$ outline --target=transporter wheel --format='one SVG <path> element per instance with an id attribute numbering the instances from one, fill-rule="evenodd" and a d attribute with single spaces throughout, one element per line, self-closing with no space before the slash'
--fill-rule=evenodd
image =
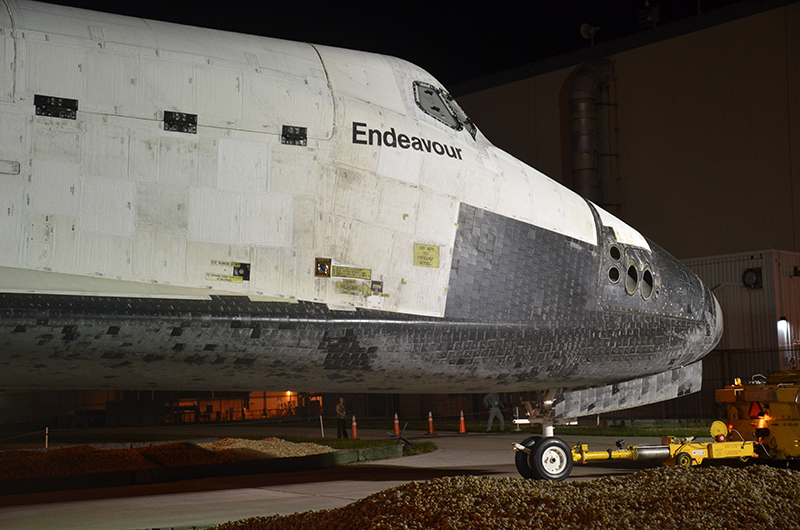
<path id="1" fill-rule="evenodd" d="M 515 462 L 517 470 L 523 478 L 530 479 L 535 479 L 529 461 L 529 455 L 520 451 L 515 451 Z M 533 436 L 525 439 L 519 444 L 531 449 L 537 444 L 541 437 L 537 436 Z"/>
<path id="2" fill-rule="evenodd" d="M 555 481 L 555 482 L 562 481 L 568 477 L 571 472 L 573 465 L 572 452 L 570 447 L 562 439 L 551 437 L 541 439 L 533 448 L 529 459 L 530 465 L 534 478 Z"/>
<path id="3" fill-rule="evenodd" d="M 674 460 L 676 466 L 681 467 L 687 468 L 692 466 L 692 457 L 687 453 L 683 452 L 676 455 Z"/>

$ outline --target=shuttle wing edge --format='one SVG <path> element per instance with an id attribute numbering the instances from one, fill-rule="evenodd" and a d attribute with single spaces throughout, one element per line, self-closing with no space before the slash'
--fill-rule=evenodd
<path id="1" fill-rule="evenodd" d="M 579 417 L 627 409 L 672 399 L 700 391 L 702 384 L 702 360 L 689 365 L 650 376 L 601 387 L 566 392 L 557 396 L 554 405 L 556 420 Z"/>

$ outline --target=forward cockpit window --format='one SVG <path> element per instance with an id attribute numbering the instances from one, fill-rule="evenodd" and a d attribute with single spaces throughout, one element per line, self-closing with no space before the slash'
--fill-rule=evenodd
<path id="1" fill-rule="evenodd" d="M 420 109 L 437 120 L 456 130 L 466 129 L 474 138 L 476 135 L 476 129 L 474 125 L 456 103 L 450 94 L 445 91 L 427 83 L 416 81 L 414 85 L 415 100 Z"/>

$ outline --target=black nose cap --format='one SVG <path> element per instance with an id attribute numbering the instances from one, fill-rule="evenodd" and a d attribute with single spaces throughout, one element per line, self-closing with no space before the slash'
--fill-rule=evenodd
<path id="1" fill-rule="evenodd" d="M 715 296 L 711 292 L 710 290 L 706 289 L 706 294 L 712 302 L 713 309 L 707 313 L 706 317 L 710 328 L 713 334 L 713 342 L 710 348 L 711 350 L 718 344 L 722 337 L 724 328 L 723 327 L 723 316 L 721 308 Z"/>

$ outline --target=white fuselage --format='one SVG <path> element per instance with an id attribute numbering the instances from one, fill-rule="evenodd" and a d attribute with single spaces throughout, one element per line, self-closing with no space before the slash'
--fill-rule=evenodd
<path id="1" fill-rule="evenodd" d="M 669 268 L 646 239 L 628 225 L 492 145 L 476 129 L 433 77 L 414 65 L 392 57 L 129 18 L 17 0 L 5 0 L 0 17 L 0 220 L 0 290 L 18 313 L 46 314 L 33 324 L 7 317 L 6 345 L 18 355 L 4 364 L 15 368 L 16 386 L 39 386 L 31 366 L 59 358 L 61 379 L 46 380 L 48 385 L 70 386 L 68 353 L 79 349 L 78 342 L 50 343 L 41 352 L 31 351 L 41 340 L 17 340 L 38 325 L 52 328 L 46 336 L 81 325 L 124 329 L 124 324 L 98 324 L 106 315 L 52 313 L 54 297 L 99 297 L 111 313 L 123 311 L 108 300 L 197 301 L 243 296 L 252 304 L 263 303 L 274 318 L 317 318 L 297 306 L 325 308 L 312 343 L 344 322 L 391 322 L 396 314 L 404 328 L 414 322 L 473 322 L 476 327 L 512 324 L 548 332 L 537 341 L 560 340 L 551 323 L 567 314 L 541 310 L 551 302 L 542 286 L 530 285 L 517 293 L 536 305 L 526 315 L 512 314 L 491 297 L 491 304 L 460 301 L 476 290 L 466 278 L 464 219 L 488 219 L 511 235 L 525 225 L 549 241 L 547 252 L 583 253 L 580 270 L 566 287 L 587 297 L 587 338 L 605 311 L 648 316 L 635 324 L 637 338 L 648 319 L 666 317 L 682 323 L 669 343 L 671 363 L 650 362 L 662 351 L 650 336 L 637 351 L 649 354 L 631 363 L 622 359 L 607 371 L 581 371 L 577 365 L 590 361 L 598 346 L 568 345 L 571 383 L 604 382 L 656 371 L 699 358 L 713 347 L 722 322 L 697 278 L 672 288 Z M 191 341 L 176 350 L 165 343 L 142 341 L 140 350 L 116 352 L 131 347 L 104 343 L 94 354 L 77 354 L 88 365 L 124 357 L 133 376 L 108 384 L 123 387 L 183 384 L 174 373 L 162 379 L 130 367 L 147 355 L 187 355 Z M 608 244 L 624 251 L 616 266 L 623 277 L 634 266 L 637 283 L 649 275 L 653 301 L 639 289 L 601 301 L 608 280 L 603 259 Z M 255 360 L 311 355 L 316 345 L 288 353 L 286 343 L 305 339 L 281 337 L 278 354 L 265 342 L 253 351 L 238 349 L 234 340 L 216 338 L 231 359 L 246 354 Z M 310 356 L 282 375 L 294 390 L 303 381 L 339 389 Z M 494 386 L 517 360 L 493 374 L 489 358 L 453 379 L 454 391 L 471 377 Z M 197 320 L 204 311 L 186 304 L 183 317 L 145 307 L 127 320 Z M 237 386 L 208 372 L 194 386 L 219 389 Z M 547 267 L 570 279 L 569 260 L 548 256 Z M 563 346 L 553 343 L 527 356 L 533 364 Z M 397 356 L 360 371 L 390 373 Z M 460 365 L 431 371 L 427 360 L 413 370 L 437 377 Z M 542 387 L 545 383 L 535 378 L 514 383 L 514 388 Z M 248 322 L 266 316 L 251 308 L 240 311 Z M 715 330 L 699 340 L 691 322 Z M 211 359 L 176 365 L 197 371 Z M 491 253 L 476 243 L 480 261 L 491 262 Z M 391 355 L 411 355 L 413 351 L 394 344 Z M 384 380 L 401 381 L 407 374 L 401 369 Z M 323 370 L 348 371 L 347 364 L 329 365 Z M 544 265 L 505 263 L 516 270 Z M 679 339 L 692 342 L 681 357 Z M 123 344 L 137 344 L 138 329 Z M 377 342 L 371 355 L 381 357 L 381 342 Z M 536 256 L 532 243 L 523 252 Z M 621 375 L 617 366 L 632 367 Z"/>

